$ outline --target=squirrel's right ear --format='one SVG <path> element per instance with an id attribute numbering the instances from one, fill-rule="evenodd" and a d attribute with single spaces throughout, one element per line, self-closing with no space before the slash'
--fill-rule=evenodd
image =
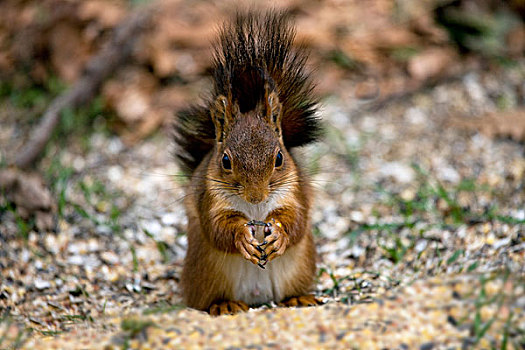
<path id="1" fill-rule="evenodd" d="M 211 117 L 215 126 L 216 142 L 222 142 L 225 136 L 225 133 L 228 129 L 230 123 L 232 119 L 232 107 L 225 96 L 220 95 L 215 101 L 211 109 Z"/>
<path id="2" fill-rule="evenodd" d="M 270 93 L 270 94 L 266 96 L 266 107 L 267 109 L 266 114 L 266 118 L 275 129 L 275 131 L 281 136 L 281 129 L 282 109 L 282 105 L 279 100 L 278 94 L 275 91 Z"/>

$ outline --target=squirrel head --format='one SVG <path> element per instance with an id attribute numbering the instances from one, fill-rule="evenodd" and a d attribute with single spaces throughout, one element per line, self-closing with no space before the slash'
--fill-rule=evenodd
<path id="1" fill-rule="evenodd" d="M 242 113 L 237 103 L 222 95 L 216 99 L 211 109 L 211 115 L 215 128 L 216 143 L 210 164 L 210 176 L 222 182 L 214 182 L 214 186 L 240 197 L 250 203 L 255 204 L 265 201 L 274 190 L 279 189 L 279 184 L 283 184 L 283 177 L 294 167 L 289 154 L 284 147 L 281 128 L 282 108 L 278 95 L 275 91 L 269 92 L 267 88 L 263 101 L 250 111 Z"/>

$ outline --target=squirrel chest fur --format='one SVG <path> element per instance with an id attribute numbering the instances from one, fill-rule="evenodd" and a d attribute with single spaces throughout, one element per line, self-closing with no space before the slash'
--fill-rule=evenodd
<path id="1" fill-rule="evenodd" d="M 223 25 L 215 51 L 213 72 L 214 86 L 210 99 L 179 114 L 175 123 L 175 138 L 179 162 L 191 178 L 185 203 L 188 216 L 188 248 L 181 280 L 183 297 L 188 306 L 218 314 L 233 313 L 247 309 L 249 305 L 288 301 L 292 305 L 315 304 L 315 298 L 303 296 L 310 290 L 315 273 L 315 251 L 309 220 L 312 195 L 308 179 L 290 152 L 294 148 L 315 141 L 320 131 L 319 121 L 315 116 L 317 101 L 311 97 L 312 86 L 304 68 L 306 57 L 302 51 L 292 49 L 294 31 L 284 14 L 271 12 L 264 14 L 249 13 L 238 15 L 231 23 Z"/>

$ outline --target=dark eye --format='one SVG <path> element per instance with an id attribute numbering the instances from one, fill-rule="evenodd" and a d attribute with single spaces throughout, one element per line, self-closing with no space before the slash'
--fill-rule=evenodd
<path id="1" fill-rule="evenodd" d="M 231 170 L 231 161 L 227 154 L 225 153 L 224 152 L 222 159 L 222 165 L 225 170 Z"/>
<path id="2" fill-rule="evenodd" d="M 281 152 L 279 151 L 277 154 L 275 162 L 275 166 L 276 168 L 282 166 L 283 162 L 283 156 Z"/>

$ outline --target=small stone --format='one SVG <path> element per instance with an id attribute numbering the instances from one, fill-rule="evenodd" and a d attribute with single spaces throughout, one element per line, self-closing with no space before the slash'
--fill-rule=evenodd
<path id="1" fill-rule="evenodd" d="M 56 235 L 52 234 L 47 234 L 44 241 L 45 243 L 46 249 L 54 254 L 57 254 L 59 250 L 59 245 L 56 238 Z"/>
<path id="2" fill-rule="evenodd" d="M 85 261 L 84 257 L 80 255 L 72 255 L 74 256 L 70 256 L 67 260 L 68 263 L 72 265 L 76 265 L 81 266 L 79 265 L 84 265 Z"/>
<path id="3" fill-rule="evenodd" d="M 405 119 L 410 123 L 414 125 L 420 125 L 424 124 L 427 118 L 426 114 L 421 110 L 421 108 L 416 107 L 412 107 L 407 110 L 404 116 Z"/>
<path id="4" fill-rule="evenodd" d="M 478 74 L 470 73 L 464 77 L 464 82 L 466 86 L 466 90 L 472 99 L 476 101 L 481 102 L 485 100 L 485 94 L 483 89 L 480 83 L 479 82 L 479 78 Z"/>
<path id="5" fill-rule="evenodd" d="M 167 226 L 176 224 L 179 216 L 174 213 L 165 213 L 167 214 L 162 215 L 161 220 L 162 224 Z"/>
<path id="6" fill-rule="evenodd" d="M 410 167 L 401 163 L 397 162 L 388 162 L 381 167 L 379 171 L 380 175 L 384 177 L 391 177 L 395 180 L 400 183 L 408 183 L 413 181 L 415 175 L 414 170 Z"/>
<path id="7" fill-rule="evenodd" d="M 100 248 L 99 241 L 95 239 L 90 239 L 87 243 L 87 250 L 90 252 L 95 252 L 99 250 Z"/>
<path id="8" fill-rule="evenodd" d="M 523 209 L 519 210 L 516 210 L 514 214 L 512 215 L 518 220 L 525 220 L 525 210 Z"/>
<path id="9" fill-rule="evenodd" d="M 47 289 L 51 287 L 51 285 L 49 281 L 43 280 L 39 278 L 38 278 L 34 280 L 34 285 L 36 289 L 41 290 Z"/>
<path id="10" fill-rule="evenodd" d="M 358 258 L 364 254 L 366 250 L 363 248 L 357 245 L 353 245 L 351 249 L 351 256 L 354 258 Z"/>
<path id="11" fill-rule="evenodd" d="M 355 222 L 360 223 L 364 222 L 364 216 L 362 212 L 358 211 L 352 211 L 350 214 L 350 219 Z"/>
<path id="12" fill-rule="evenodd" d="M 434 343 L 432 342 L 429 342 L 425 343 L 420 346 L 420 350 L 432 350 L 434 347 Z"/>
<path id="13" fill-rule="evenodd" d="M 120 259 L 118 255 L 111 251 L 105 251 L 100 254 L 101 259 L 106 263 L 113 265 L 115 265 L 119 263 Z"/>
<path id="14" fill-rule="evenodd" d="M 23 249 L 21 255 L 21 261 L 25 263 L 26 263 L 31 259 L 32 255 L 27 249 Z"/>
<path id="15" fill-rule="evenodd" d="M 490 245 L 493 245 L 495 241 L 495 237 L 493 233 L 491 233 L 486 237 L 485 242 Z"/>
<path id="16" fill-rule="evenodd" d="M 417 193 L 413 190 L 411 189 L 406 189 L 402 191 L 400 195 L 401 198 L 406 201 L 410 201 L 414 199 L 416 194 Z"/>
<path id="17" fill-rule="evenodd" d="M 126 283 L 125 286 L 128 291 L 132 293 L 134 292 L 139 293 L 141 292 L 142 288 L 139 284 L 135 283 Z"/>
<path id="18" fill-rule="evenodd" d="M 422 240 L 418 240 L 414 248 L 417 253 L 424 251 L 426 248 L 428 243 L 427 240 L 421 239 Z"/>
<path id="19" fill-rule="evenodd" d="M 109 143 L 107 148 L 109 152 L 113 154 L 117 154 L 121 152 L 124 147 L 124 145 L 119 137 L 113 137 L 109 142 Z M 111 167 L 110 169 L 113 168 L 115 167 Z"/>
<path id="20" fill-rule="evenodd" d="M 160 233 L 162 229 L 162 227 L 160 223 L 156 220 L 149 220 L 147 221 L 143 221 L 141 225 L 143 229 L 151 234 L 156 238 Z"/>
<path id="21" fill-rule="evenodd" d="M 112 232 L 112 230 L 110 226 L 101 224 L 103 225 L 98 225 L 96 228 L 96 232 L 101 235 L 110 235 Z"/>
<path id="22" fill-rule="evenodd" d="M 510 244 L 511 240 L 511 237 L 506 237 L 508 238 L 505 238 L 494 241 L 492 245 L 495 250 L 500 249 L 500 248 Z"/>
<path id="23" fill-rule="evenodd" d="M 440 180 L 446 181 L 452 183 L 457 183 L 460 181 L 461 177 L 457 171 L 451 167 L 447 166 L 437 169 L 437 175 Z"/>

